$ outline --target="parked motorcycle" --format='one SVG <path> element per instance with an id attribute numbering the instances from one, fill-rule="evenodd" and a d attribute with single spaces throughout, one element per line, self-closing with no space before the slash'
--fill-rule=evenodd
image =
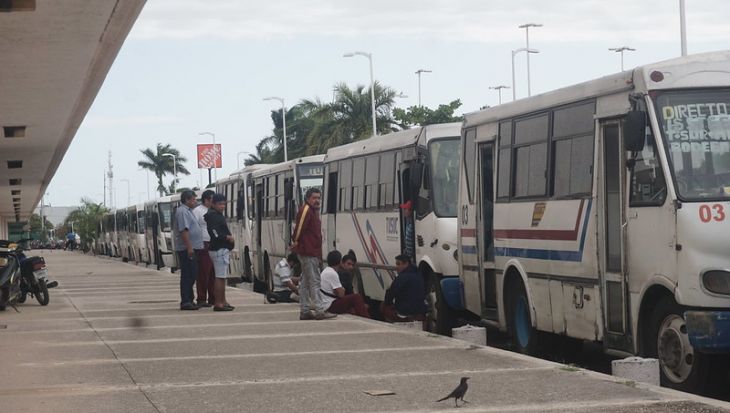
<path id="1" fill-rule="evenodd" d="M 0 311 L 4 311 L 8 305 L 14 307 L 21 295 L 21 281 L 22 277 L 20 267 L 20 259 L 9 241 L 4 240 L 0 240 Z"/>
<path id="2" fill-rule="evenodd" d="M 0 266 L 4 255 L 6 262 L 6 266 L 0 269 L 0 311 L 8 305 L 14 306 L 15 303 L 25 303 L 28 294 L 35 298 L 42 306 L 48 305 L 50 299 L 48 289 L 56 287 L 59 283 L 55 281 L 48 281 L 48 273 L 44 258 L 36 256 L 28 257 L 24 254 L 22 245 L 29 240 L 22 240 L 14 244 L 4 241 L 0 241 Z"/>

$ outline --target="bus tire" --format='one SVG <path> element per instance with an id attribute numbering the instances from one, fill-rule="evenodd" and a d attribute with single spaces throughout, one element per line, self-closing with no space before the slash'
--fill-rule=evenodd
<path id="1" fill-rule="evenodd" d="M 716 379 L 716 374 L 720 369 L 714 369 L 715 361 L 712 355 L 704 354 L 694 350 L 689 341 L 683 316 L 684 308 L 680 305 L 670 295 L 664 295 L 655 304 L 653 310 L 649 313 L 645 324 L 646 328 L 643 345 L 646 357 L 658 358 L 660 365 L 660 380 L 662 386 L 693 393 L 708 394 L 715 390 L 712 385 L 723 381 Z"/>
<path id="2" fill-rule="evenodd" d="M 521 280 L 513 280 L 507 286 L 506 304 L 508 329 L 511 336 L 514 350 L 523 354 L 534 355 L 538 354 L 540 337 L 539 331 L 532 326 L 531 313 L 525 287 Z"/>
<path id="3" fill-rule="evenodd" d="M 243 272 L 244 274 L 244 281 L 248 282 L 252 282 L 253 278 L 252 263 L 250 259 L 248 250 L 246 249 L 244 253 L 244 268 Z"/>
<path id="4" fill-rule="evenodd" d="M 454 310 L 449 307 L 444 298 L 440 283 L 441 277 L 430 270 L 427 275 L 426 294 L 426 300 L 428 304 L 427 320 L 428 330 L 433 333 L 447 336 L 451 336 L 451 329 L 455 326 L 456 314 Z"/>

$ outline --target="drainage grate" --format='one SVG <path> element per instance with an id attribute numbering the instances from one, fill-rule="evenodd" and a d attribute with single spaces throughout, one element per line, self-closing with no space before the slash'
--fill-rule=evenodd
<path id="1" fill-rule="evenodd" d="M 178 301 L 176 300 L 148 300 L 146 301 L 131 301 L 128 303 L 133 304 L 147 304 L 166 303 L 174 303 Z"/>

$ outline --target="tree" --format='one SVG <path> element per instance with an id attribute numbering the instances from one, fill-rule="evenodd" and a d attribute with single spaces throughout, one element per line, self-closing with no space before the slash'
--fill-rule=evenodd
<path id="1" fill-rule="evenodd" d="M 140 151 L 143 155 L 143 160 L 138 162 L 138 166 L 153 172 L 157 178 L 158 182 L 157 190 L 161 196 L 165 195 L 168 191 L 163 182 L 163 177 L 168 174 L 174 174 L 176 168 L 178 174 L 190 175 L 190 172 L 185 168 L 184 163 L 188 159 L 180 155 L 180 152 L 169 144 L 164 145 L 157 143 L 155 150 L 148 148 Z M 163 154 L 174 154 L 175 166 L 173 166 L 173 157 L 167 156 L 163 156 Z"/>
<path id="2" fill-rule="evenodd" d="M 87 198 L 81 198 L 81 206 L 71 212 L 64 221 L 65 232 L 71 231 L 73 221 L 73 229 L 79 236 L 82 242 L 82 246 L 87 246 L 94 240 L 98 238 L 99 222 L 102 217 L 108 210 L 100 203 L 95 203 L 91 200 Z M 66 235 L 61 233 L 61 236 Z"/>
<path id="3" fill-rule="evenodd" d="M 41 223 L 41 217 L 37 214 L 33 213 L 29 218 L 28 224 L 29 224 L 31 235 L 33 238 L 38 237 L 43 241 L 47 240 L 48 234 L 48 230 L 53 230 L 53 224 L 48 221 L 46 217 L 44 217 L 45 231 L 43 230 L 43 226 Z"/>
<path id="4" fill-rule="evenodd" d="M 462 104 L 459 99 L 446 104 L 441 104 L 435 110 L 422 106 L 412 106 L 406 109 L 397 108 L 393 110 L 393 116 L 400 126 L 404 128 L 419 125 L 423 126 L 433 124 L 457 122 L 463 121 L 463 116 L 454 116 L 455 110 L 459 108 Z"/>

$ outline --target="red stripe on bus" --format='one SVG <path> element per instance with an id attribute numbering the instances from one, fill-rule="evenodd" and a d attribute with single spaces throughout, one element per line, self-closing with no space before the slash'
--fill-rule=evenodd
<path id="1" fill-rule="evenodd" d="M 578 241 L 579 229 L 585 200 L 581 200 L 579 208 L 579 213 L 576 219 L 574 230 L 549 230 L 527 229 L 499 229 L 494 231 L 494 236 L 497 238 L 510 239 L 535 239 L 544 240 L 567 241 Z"/>
<path id="2" fill-rule="evenodd" d="M 464 237 L 476 237 L 476 229 L 472 228 L 467 228 L 465 229 L 461 229 L 461 236 Z"/>

